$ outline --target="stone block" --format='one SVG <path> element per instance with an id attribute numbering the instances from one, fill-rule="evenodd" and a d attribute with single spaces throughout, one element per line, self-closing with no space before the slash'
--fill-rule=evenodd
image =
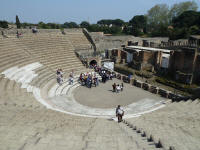
<path id="1" fill-rule="evenodd" d="M 143 83 L 142 82 L 137 80 L 136 85 L 138 87 L 142 88 Z"/>
<path id="2" fill-rule="evenodd" d="M 121 74 L 117 74 L 116 77 L 117 79 L 121 80 L 122 77 Z"/>
<path id="3" fill-rule="evenodd" d="M 143 89 L 148 91 L 150 87 L 151 86 L 147 83 L 143 83 L 142 87 Z"/>
<path id="4" fill-rule="evenodd" d="M 154 139 L 152 135 L 150 135 L 149 139 L 148 137 L 148 142 L 154 142 Z"/>
<path id="5" fill-rule="evenodd" d="M 149 90 L 151 93 L 158 94 L 158 87 L 154 86 L 151 86 Z"/>
<path id="6" fill-rule="evenodd" d="M 129 80 L 128 76 L 122 76 L 122 80 L 126 83 L 130 83 L 130 78 Z"/>
<path id="7" fill-rule="evenodd" d="M 168 98 L 170 99 L 174 98 L 176 95 L 170 92 L 169 91 Z"/>
<path id="8" fill-rule="evenodd" d="M 156 142 L 156 148 L 162 148 L 163 146 L 163 145 L 160 139 L 159 140 L 157 144 Z"/>
<path id="9" fill-rule="evenodd" d="M 161 89 L 158 90 L 158 94 L 162 96 L 163 97 L 168 98 L 169 92 L 164 89 L 159 88 Z"/>
<path id="10" fill-rule="evenodd" d="M 147 136 L 145 131 L 142 131 L 144 132 L 140 135 L 143 137 L 146 137 Z"/>
<path id="11" fill-rule="evenodd" d="M 138 80 L 134 79 L 133 84 L 134 85 L 136 86 L 137 81 Z"/>

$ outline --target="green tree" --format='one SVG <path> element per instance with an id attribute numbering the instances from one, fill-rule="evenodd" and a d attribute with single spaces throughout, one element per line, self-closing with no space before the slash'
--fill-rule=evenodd
<path id="1" fill-rule="evenodd" d="M 125 23 L 123 20 L 119 19 L 111 20 L 113 19 L 103 19 L 99 21 L 96 23 L 100 25 L 105 25 L 103 26 L 107 25 L 111 25 L 111 24 L 116 26 L 120 26 L 120 27 L 124 25 Z"/>
<path id="2" fill-rule="evenodd" d="M 115 35 L 120 34 L 121 34 L 122 30 L 121 27 L 116 26 L 112 26 L 114 27 L 109 28 L 109 33 L 112 34 L 117 34 Z"/>
<path id="3" fill-rule="evenodd" d="M 19 19 L 17 14 L 16 16 L 16 24 L 17 28 L 21 28 L 21 24 Z"/>
<path id="4" fill-rule="evenodd" d="M 147 20 L 148 24 L 152 26 L 152 27 L 156 27 L 156 25 L 163 24 L 167 24 L 169 23 L 169 19 L 168 17 L 169 13 L 169 9 L 167 5 L 165 4 L 158 4 L 160 5 L 156 5 L 149 10 L 147 16 Z"/>
<path id="5" fill-rule="evenodd" d="M 153 31 L 149 34 L 153 37 L 159 37 L 159 36 L 163 37 L 167 37 L 169 34 L 168 26 L 167 26 L 164 24 L 160 24 L 158 25 L 157 25 L 155 30 L 151 30 Z"/>
<path id="6" fill-rule="evenodd" d="M 132 27 L 130 26 L 127 25 L 129 24 L 126 24 L 123 29 L 123 33 L 129 35 L 130 35 L 132 34 L 131 29 L 132 31 Z"/>
<path id="7" fill-rule="evenodd" d="M 99 25 L 97 24 L 91 24 L 88 29 L 89 32 L 97 32 L 101 31 Z"/>
<path id="8" fill-rule="evenodd" d="M 134 16 L 129 22 L 129 24 L 130 24 L 138 28 L 142 28 L 142 29 L 146 27 L 147 21 L 147 20 L 146 16 L 142 15 L 136 15 L 138 16 Z"/>
<path id="9" fill-rule="evenodd" d="M 145 33 L 146 33 L 147 19 L 147 17 L 143 15 L 136 15 L 138 16 L 134 16 L 129 22 L 130 27 L 131 25 L 131 33 L 135 36 L 139 36 Z"/>
<path id="10" fill-rule="evenodd" d="M 198 7 L 197 3 L 194 1 L 188 1 L 179 3 L 173 5 L 169 12 L 169 19 L 171 20 L 176 17 L 177 17 L 182 14 L 182 13 L 186 11 L 191 11 L 189 10 L 193 11 L 197 11 Z"/>
<path id="11" fill-rule="evenodd" d="M 38 24 L 38 28 L 45 29 L 49 29 L 49 26 L 43 22 L 39 22 Z"/>
<path id="12" fill-rule="evenodd" d="M 90 25 L 89 22 L 85 21 L 84 21 L 82 22 L 81 22 L 80 26 L 83 28 L 87 28 L 88 29 Z"/>
<path id="13" fill-rule="evenodd" d="M 112 24 L 112 20 L 110 19 L 103 19 L 99 21 L 98 20 L 97 24 L 102 25 L 108 25 Z"/>
<path id="14" fill-rule="evenodd" d="M 189 31 L 190 35 L 200 34 L 200 30 L 198 26 L 196 25 L 192 26 L 189 28 Z"/>
<path id="15" fill-rule="evenodd" d="M 186 11 L 179 15 L 179 16 L 174 18 L 172 21 L 173 28 L 169 35 L 170 39 L 174 40 L 176 39 L 183 38 L 187 38 L 192 34 L 200 34 L 200 29 L 200 12 L 190 11 Z"/>
<path id="16" fill-rule="evenodd" d="M 8 22 L 6 21 L 0 21 L 0 27 L 3 28 L 8 28 Z"/>
<path id="17" fill-rule="evenodd" d="M 79 26 L 74 22 L 65 22 L 62 26 L 62 27 L 67 28 L 78 28 Z"/>
<path id="18" fill-rule="evenodd" d="M 47 23 L 48 28 L 51 29 L 59 29 L 60 27 L 60 25 L 55 23 Z"/>
<path id="19" fill-rule="evenodd" d="M 200 12 L 192 11 L 187 11 L 183 12 L 180 16 L 176 17 L 172 20 L 172 25 L 176 28 L 184 28 L 182 27 L 188 28 L 195 25 L 200 26 Z"/>
<path id="20" fill-rule="evenodd" d="M 116 26 L 122 27 L 125 23 L 123 20 L 119 19 L 116 19 L 112 21 L 112 24 Z"/>

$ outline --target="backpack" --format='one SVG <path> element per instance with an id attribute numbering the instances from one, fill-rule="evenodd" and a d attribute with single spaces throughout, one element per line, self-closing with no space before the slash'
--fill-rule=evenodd
<path id="1" fill-rule="evenodd" d="M 118 109 L 117 112 L 118 114 L 123 115 L 124 111 L 122 109 Z"/>

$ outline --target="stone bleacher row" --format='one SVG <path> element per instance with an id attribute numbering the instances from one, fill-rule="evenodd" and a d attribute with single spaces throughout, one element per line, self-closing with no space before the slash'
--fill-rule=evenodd
<path id="1" fill-rule="evenodd" d="M 72 45 L 68 38 L 68 35 L 63 35 L 60 33 L 55 33 L 51 33 L 25 34 L 17 39 L 15 35 L 11 35 L 7 38 L 1 38 L 0 43 L 0 71 L 2 72 L 8 68 L 10 68 L 13 66 L 17 66 L 19 67 L 27 65 L 25 64 L 30 64 L 37 61 L 41 62 L 44 66 L 36 71 L 38 78 L 36 78 L 32 81 L 31 85 L 38 87 L 42 87 L 50 80 L 55 78 L 55 72 L 58 68 L 62 68 L 66 74 L 72 71 L 72 68 L 76 73 L 76 70 L 80 72 L 85 69 L 82 64 L 75 55 L 73 46 Z M 4 81 L 9 79 L 3 79 Z"/>
<path id="2" fill-rule="evenodd" d="M 193 150 L 200 149 L 200 125 L 200 99 L 192 100 L 174 100 L 173 97 L 180 97 L 172 93 L 172 92 L 152 85 L 133 78 L 129 80 L 127 76 L 124 76 L 120 74 L 117 74 L 117 78 L 133 85 L 139 88 L 141 88 L 155 94 L 159 94 L 161 96 L 172 100 L 167 102 L 165 107 L 155 112 L 150 113 L 146 114 L 141 117 L 131 119 L 127 119 L 126 124 L 135 130 L 143 136 L 144 131 L 148 139 L 152 136 L 155 144 L 161 142 L 164 149 L 177 150 L 189 150 L 187 149 Z"/>
<path id="3" fill-rule="evenodd" d="M 65 33 L 69 36 L 70 42 L 71 40 L 73 45 L 75 49 L 76 50 L 90 50 L 91 48 L 91 44 L 83 33 Z"/>
<path id="4" fill-rule="evenodd" d="M 66 76 L 68 76 L 68 71 L 75 69 L 79 71 L 78 73 L 87 71 L 75 56 L 73 50 L 73 48 L 67 38 L 61 35 L 57 36 L 54 35 L 50 37 L 49 34 L 39 34 L 35 35 L 25 35 L 18 39 L 14 36 L 9 36 L 8 38 L 0 39 L 0 69 L 1 73 L 10 68 L 16 67 L 20 68 L 36 62 L 40 62 L 44 65 L 34 70 L 37 75 L 26 88 L 22 88 L 24 84 L 17 81 L 21 81 L 24 76 L 22 70 L 20 71 L 16 70 L 12 75 L 9 72 L 8 75 L 16 81 L 11 80 L 5 77 L 5 75 L 0 74 L 0 149 L 5 150 L 9 149 L 16 150 L 28 149 L 35 150 L 41 149 L 46 150 L 53 150 L 72 149 L 76 150 L 89 149 L 103 149 L 107 148 L 115 150 L 116 149 L 133 149 L 137 147 L 124 133 L 120 131 L 118 126 L 113 122 L 105 120 L 90 118 L 85 118 L 68 115 L 50 110 L 47 109 L 37 101 L 31 92 L 32 91 L 31 87 L 33 86 L 43 90 L 41 94 L 43 95 L 49 93 L 45 93 L 45 87 L 47 92 L 55 83 L 55 72 L 58 66 L 59 67 L 66 71 Z M 27 80 L 30 77 L 26 76 Z"/>
<path id="5" fill-rule="evenodd" d="M 81 72 L 87 72 L 75 55 L 73 51 L 74 49 L 67 35 L 45 33 L 34 35 L 25 35 L 18 39 L 14 36 L 0 39 L 0 73 L 8 69 L 16 66 L 19 68 L 37 62 L 39 62 L 44 65 L 34 70 L 37 75 L 26 88 L 22 88 L 23 84 L 17 81 L 22 81 L 23 73 L 17 72 L 11 75 L 16 81 L 6 78 L 1 73 L 0 78 L 0 150 L 6 150 L 10 149 L 17 150 L 36 150 L 40 149 L 49 150 L 56 150 L 71 149 L 78 150 L 109 149 L 113 150 L 120 149 L 134 149 L 138 150 L 149 149 L 155 149 L 154 146 L 141 139 L 135 134 L 130 133 L 127 127 L 108 120 L 73 116 L 57 112 L 47 109 L 40 103 L 36 100 L 32 92 L 33 87 L 40 89 L 42 97 L 50 97 L 51 90 L 54 86 L 56 82 L 55 77 L 55 72 L 58 67 L 63 68 L 66 77 L 71 69 L 75 69 L 76 76 Z M 129 119 L 128 121 L 151 134 L 153 135 L 156 141 L 159 137 L 167 146 L 172 145 L 179 149 L 199 149 L 199 108 L 198 101 L 192 102 L 188 101 L 187 103 L 171 103 L 165 108 L 139 118 L 133 119 Z M 70 93 L 70 87 L 64 85 L 53 90 L 52 96 L 56 96 L 62 94 Z"/>
<path id="6" fill-rule="evenodd" d="M 6 102 L 0 104 L 0 146 L 2 150 L 13 149 L 29 149 L 34 150 L 38 149 L 51 150 L 56 149 L 60 150 L 65 149 L 73 149 L 77 150 L 88 149 L 88 150 L 97 149 L 103 150 L 108 148 L 113 150 L 118 149 L 134 149 L 153 148 L 153 145 L 149 146 L 147 142 L 144 142 L 141 138 L 140 140 L 136 139 L 134 135 L 128 137 L 126 134 L 115 122 L 111 122 L 107 120 L 91 118 L 85 118 L 73 116 L 68 115 L 57 112 L 50 110 L 45 109 L 44 106 L 39 103 L 34 99 L 32 94 L 26 92 L 26 90 L 21 88 L 21 84 L 4 78 L 2 75 L 0 82 L 2 89 L 0 90 L 4 94 L 0 99 L 2 103 L 4 99 Z M 44 85 L 43 90 L 41 94 L 47 94 L 50 98 L 51 94 L 51 88 L 54 88 L 52 96 L 63 94 L 63 91 L 67 92 L 66 88 L 58 86 L 53 87 L 56 81 L 55 79 L 46 81 Z M 11 75 L 13 79 L 16 79 L 16 81 L 20 81 L 23 76 L 18 70 L 15 74 Z M 44 66 L 43 66 L 35 70 L 43 70 Z"/>
<path id="7" fill-rule="evenodd" d="M 168 103 L 165 108 L 158 110 L 159 111 L 149 113 L 137 118 L 127 119 L 128 124 L 133 128 L 140 131 L 141 134 L 145 132 L 145 133 L 148 138 L 152 136 L 155 143 L 161 142 L 163 147 L 166 149 L 179 150 L 195 150 L 200 149 L 200 125 L 200 100 L 198 99 L 197 99 L 193 101 L 191 100 L 178 102 Z"/>

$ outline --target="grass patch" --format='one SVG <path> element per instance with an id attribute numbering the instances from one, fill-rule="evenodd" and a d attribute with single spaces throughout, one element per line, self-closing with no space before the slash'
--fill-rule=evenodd
<path id="1" fill-rule="evenodd" d="M 174 88 L 188 93 L 192 93 L 192 89 L 199 87 L 198 86 L 194 84 L 191 85 L 185 84 L 180 83 L 175 81 L 160 77 L 156 77 L 155 81 L 162 84 L 169 86 Z"/>
<path id="2" fill-rule="evenodd" d="M 129 75 L 134 75 L 135 73 L 135 75 L 149 79 L 149 78 L 153 77 L 152 73 L 150 73 L 146 71 L 136 71 L 133 69 L 127 66 L 118 64 L 115 64 L 114 70 L 120 73 L 128 76 Z"/>
<path id="3" fill-rule="evenodd" d="M 117 64 L 115 64 L 114 69 L 115 71 L 128 76 L 129 75 L 133 75 L 134 74 L 134 70 L 128 67 L 129 66 L 124 66 Z"/>
<path id="4" fill-rule="evenodd" d="M 138 76 L 143 77 L 148 79 L 153 77 L 153 75 L 147 72 L 135 71 L 135 74 Z"/>

